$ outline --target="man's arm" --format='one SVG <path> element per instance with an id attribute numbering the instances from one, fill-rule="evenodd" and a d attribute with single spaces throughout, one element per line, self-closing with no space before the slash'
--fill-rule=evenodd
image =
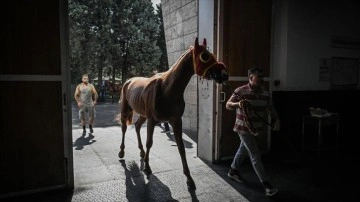
<path id="1" fill-rule="evenodd" d="M 96 104 L 97 103 L 98 95 L 96 90 L 94 86 L 92 84 L 92 90 L 94 101 L 93 99 L 93 104 Z"/>
<path id="2" fill-rule="evenodd" d="M 81 107 L 82 103 L 81 105 L 80 96 L 80 83 L 76 88 L 74 95 L 75 100 L 77 103 L 78 107 Z"/>
<path id="3" fill-rule="evenodd" d="M 281 126 L 281 124 L 277 111 L 273 105 L 271 98 L 268 105 L 268 110 L 270 114 L 271 119 L 274 120 L 275 120 L 273 125 L 272 126 L 272 130 L 277 131 L 279 131 Z"/>
<path id="4" fill-rule="evenodd" d="M 80 102 L 79 97 L 80 92 L 79 88 L 79 84 L 76 88 L 74 95 L 74 98 L 77 103 L 79 103 Z"/>
<path id="5" fill-rule="evenodd" d="M 226 109 L 230 110 L 234 110 L 240 107 L 239 102 L 239 100 L 236 95 L 235 92 L 234 92 L 227 102 L 226 105 Z"/>

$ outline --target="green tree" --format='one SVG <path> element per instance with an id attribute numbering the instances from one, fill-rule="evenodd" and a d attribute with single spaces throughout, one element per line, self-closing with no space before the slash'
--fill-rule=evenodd
<path id="1" fill-rule="evenodd" d="M 168 70 L 169 65 L 168 64 L 168 59 L 167 54 L 166 43 L 164 27 L 163 20 L 161 3 L 156 5 L 157 17 L 159 29 L 159 33 L 157 39 L 157 45 L 159 48 L 161 52 L 160 61 L 157 69 L 158 69 L 159 72 L 163 72 L 167 70 Z"/>
<path id="2" fill-rule="evenodd" d="M 87 66 L 89 66 L 88 54 L 86 54 L 87 46 L 89 38 L 88 25 L 89 24 L 86 20 L 88 19 L 89 11 L 88 6 L 77 1 L 69 0 L 69 33 L 70 53 L 71 61 L 70 65 L 71 71 L 71 79 L 72 83 L 76 83 L 81 81 L 81 74 L 88 72 Z"/>
<path id="3" fill-rule="evenodd" d="M 112 65 L 109 62 L 109 54 L 111 47 L 110 33 L 111 31 L 111 10 L 112 0 L 102 0 L 100 4 L 98 0 L 94 0 L 92 1 L 88 1 L 92 10 L 92 14 L 89 19 L 90 19 L 90 31 L 91 37 L 89 50 L 89 54 L 94 54 L 92 61 L 93 61 L 92 66 L 96 71 L 98 76 L 98 80 L 99 84 L 102 82 L 103 72 L 108 67 Z"/>
<path id="4" fill-rule="evenodd" d="M 96 74 L 100 83 L 104 74 L 113 78 L 121 75 L 123 81 L 133 76 L 149 76 L 158 65 L 161 52 L 156 43 L 159 30 L 157 18 L 150 0 L 81 0 L 69 0 L 69 18 L 71 58 L 71 63 L 72 81 L 78 81 L 82 73 L 89 73 L 93 79 Z"/>
<path id="5" fill-rule="evenodd" d="M 135 1 L 129 0 L 123 0 L 123 9 L 120 33 L 120 40 L 123 48 L 122 73 L 122 80 L 124 81 L 130 77 L 135 76 L 150 76 L 157 66 L 159 62 L 159 58 L 161 53 L 159 47 L 156 45 L 157 37 L 159 31 L 157 18 L 150 0 L 139 0 Z"/>

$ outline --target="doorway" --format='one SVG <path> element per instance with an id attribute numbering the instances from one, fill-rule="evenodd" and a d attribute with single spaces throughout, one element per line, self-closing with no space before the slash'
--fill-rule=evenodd
<path id="1" fill-rule="evenodd" d="M 63 0 L 55 1 L 37 1 L 6 1 L 2 3 L 2 14 L 0 20 L 5 29 L 0 33 L 1 51 L 0 57 L 3 64 L 0 69 L 0 87 L 2 94 L 0 103 L 1 119 L 0 134 L 1 186 L 0 196 L 9 196 L 58 189 L 72 189 L 72 164 L 71 135 L 70 110 L 68 94 L 69 90 L 68 79 L 69 74 L 67 52 L 67 1 Z"/>
<path id="2" fill-rule="evenodd" d="M 263 66 L 265 71 L 265 86 L 269 86 L 270 65 L 271 43 L 272 1 L 254 1 L 222 0 L 219 5 L 220 20 L 219 24 L 222 29 L 219 32 L 220 53 L 221 59 L 227 65 L 230 76 L 228 83 L 232 88 L 231 90 L 222 86 L 221 93 L 222 97 L 219 105 L 218 105 L 221 116 L 218 120 L 218 125 L 219 131 L 216 140 L 216 160 L 225 160 L 233 157 L 240 143 L 238 135 L 232 130 L 235 120 L 235 111 L 230 111 L 225 108 L 225 104 L 232 94 L 232 90 L 241 85 L 248 83 L 247 71 L 250 66 L 255 65 Z M 259 146 L 261 150 L 266 151 L 269 149 L 269 137 L 263 136 L 259 141 Z"/>

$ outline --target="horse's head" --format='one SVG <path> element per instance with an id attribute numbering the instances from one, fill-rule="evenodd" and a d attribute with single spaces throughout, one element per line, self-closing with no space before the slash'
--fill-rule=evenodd
<path id="1" fill-rule="evenodd" d="M 195 73 L 202 78 L 207 79 L 212 79 L 216 81 L 218 83 L 222 83 L 228 80 L 229 75 L 226 69 L 226 67 L 223 63 L 218 61 L 213 53 L 210 53 L 207 49 L 206 40 L 204 37 L 203 44 L 199 46 L 198 39 L 196 36 L 195 44 L 192 55 L 193 55 L 193 63 Z"/>

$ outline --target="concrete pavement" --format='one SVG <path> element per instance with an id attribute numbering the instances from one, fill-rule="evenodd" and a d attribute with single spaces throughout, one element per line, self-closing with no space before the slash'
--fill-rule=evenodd
<path id="1" fill-rule="evenodd" d="M 273 136 L 272 151 L 263 156 L 264 165 L 275 186 L 279 187 L 279 193 L 273 197 L 266 197 L 263 189 L 249 161 L 245 161 L 241 171 L 247 183 L 239 183 L 228 178 L 227 174 L 231 161 L 226 161 L 214 164 L 203 161 L 196 156 L 197 146 L 195 138 L 183 132 L 183 137 L 189 168 L 198 190 L 194 192 L 188 192 L 186 184 L 186 178 L 183 173 L 180 157 L 173 135 L 169 133 L 161 133 L 162 128 L 156 127 L 154 133 L 154 139 L 149 161 L 153 174 L 148 177 L 143 173 L 143 162 L 140 158 L 134 126 L 129 126 L 126 134 L 125 145 L 125 158 L 120 160 L 118 156 L 121 138 L 121 129 L 115 118 L 118 113 L 118 105 L 114 103 L 98 103 L 97 108 L 97 115 L 93 135 L 88 134 L 83 137 L 77 114 L 77 106 L 73 106 L 73 143 L 75 189 L 71 196 L 66 196 L 64 201 L 186 201 L 220 202 L 225 201 L 254 201 L 258 202 L 279 201 L 303 202 L 310 201 L 345 201 L 352 192 L 347 191 L 354 187 L 349 184 L 351 174 L 342 165 L 349 161 L 349 157 L 340 153 L 331 153 L 320 156 L 293 151 L 281 136 Z M 141 130 L 143 145 L 146 141 L 146 123 Z"/>
<path id="2" fill-rule="evenodd" d="M 154 142 L 150 152 L 150 157 L 149 161 L 153 174 L 148 177 L 142 172 L 144 164 L 139 155 L 135 130 L 133 125 L 129 126 L 126 134 L 125 145 L 125 158 L 120 160 L 118 156 L 119 148 L 121 141 L 121 129 L 119 124 L 114 120 L 117 114 L 117 104 L 104 103 L 97 105 L 97 116 L 93 134 L 88 133 L 86 136 L 82 136 L 82 129 L 78 123 L 74 124 L 73 135 L 73 142 L 75 190 L 71 201 L 184 201 L 249 201 L 222 178 L 204 162 L 196 156 L 197 144 L 184 133 L 183 137 L 189 168 L 198 189 L 194 192 L 189 192 L 186 185 L 186 178 L 182 170 L 182 165 L 178 149 L 173 136 L 171 133 L 161 133 L 162 128 L 156 127 L 154 133 Z M 146 136 L 146 122 L 141 129 L 142 139 L 145 146 Z M 76 117 L 77 109 L 75 108 L 73 117 Z M 78 122 L 75 118 L 73 122 Z"/>

